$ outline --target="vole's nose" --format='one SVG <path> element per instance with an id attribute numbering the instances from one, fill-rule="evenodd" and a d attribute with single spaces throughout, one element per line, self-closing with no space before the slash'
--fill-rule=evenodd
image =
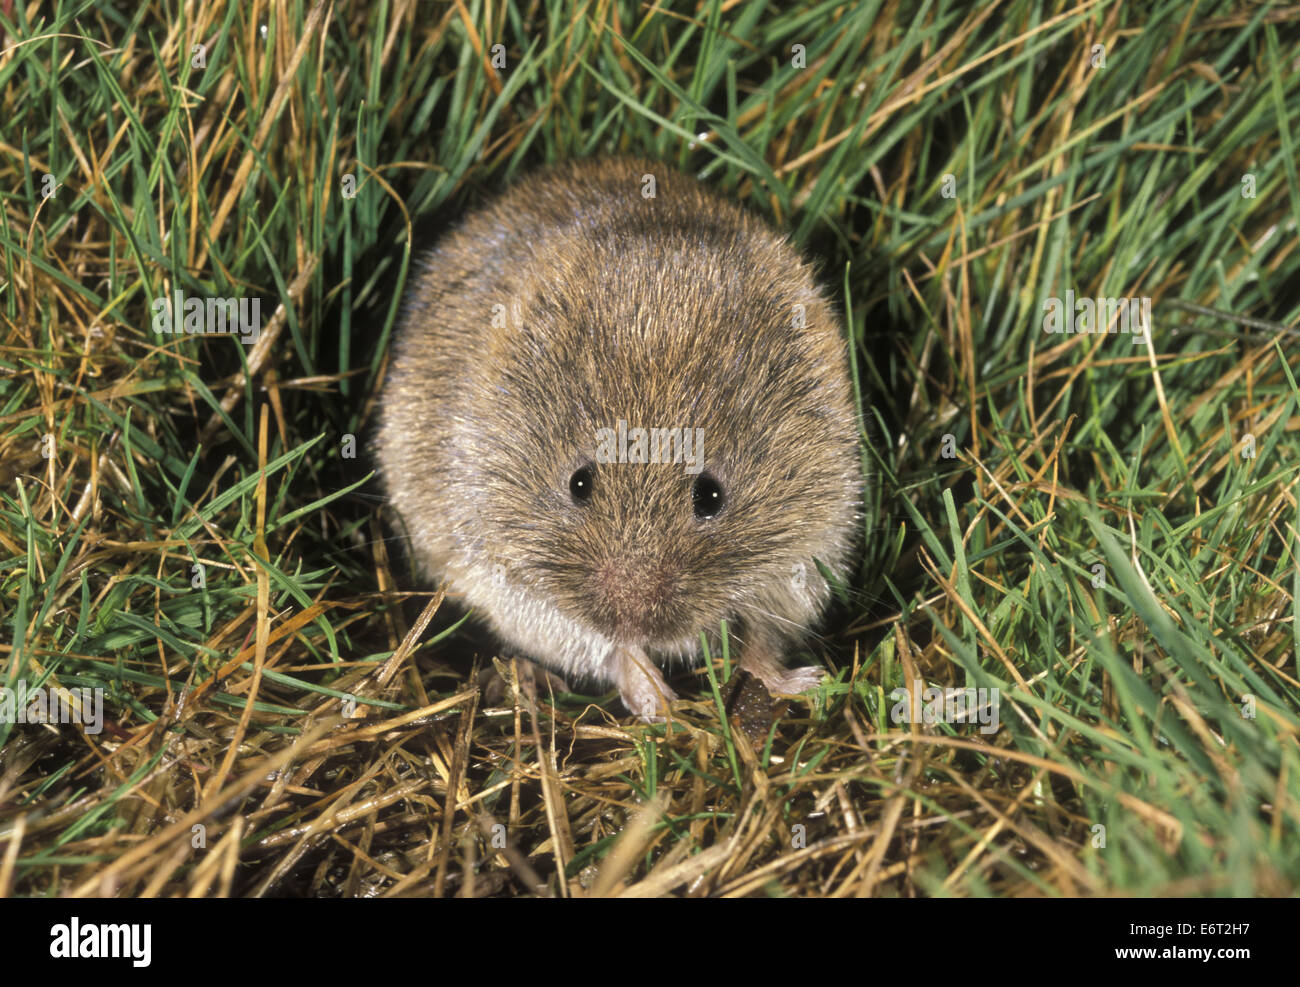
<path id="1" fill-rule="evenodd" d="M 612 559 L 596 567 L 593 573 L 593 590 L 595 615 L 605 633 L 619 639 L 636 642 L 671 634 L 672 612 L 676 610 L 677 578 L 675 568 L 665 562 L 639 558 L 628 559 Z"/>

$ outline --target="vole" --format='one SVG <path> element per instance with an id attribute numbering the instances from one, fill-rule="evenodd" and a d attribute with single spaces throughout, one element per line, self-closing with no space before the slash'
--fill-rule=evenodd
<path id="1" fill-rule="evenodd" d="M 662 719 L 675 697 L 659 665 L 697 656 L 703 631 L 715 655 L 724 617 L 743 667 L 775 694 L 800 694 L 818 685 L 821 668 L 784 668 L 782 653 L 823 611 L 831 592 L 814 559 L 841 579 L 848 577 L 864 482 L 843 328 L 809 263 L 767 224 L 690 177 L 650 160 L 609 158 L 570 162 L 526 177 L 474 212 L 417 263 L 404 302 L 379 403 L 376 457 L 388 499 L 402 517 L 422 575 L 461 597 L 514 652 L 566 677 L 617 689 L 626 708 L 645 721 Z"/>

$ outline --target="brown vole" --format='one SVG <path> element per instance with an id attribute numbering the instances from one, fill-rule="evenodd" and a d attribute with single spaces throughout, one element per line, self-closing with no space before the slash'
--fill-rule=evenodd
<path id="1" fill-rule="evenodd" d="M 416 559 L 428 579 L 445 582 L 513 649 L 559 673 L 603 687 L 616 683 L 625 706 L 646 721 L 661 717 L 674 698 L 657 665 L 697 655 L 705 631 L 716 654 L 720 619 L 727 618 L 744 667 L 776 694 L 798 694 L 818 684 L 820 668 L 784 669 L 781 652 L 824 609 L 830 591 L 813 558 L 841 577 L 848 575 L 862 480 L 846 351 L 840 322 L 799 253 L 767 225 L 698 183 L 661 164 L 637 159 L 577 161 L 526 178 L 472 214 L 421 261 L 408 293 L 381 399 L 377 460 L 390 501 L 404 519 Z"/>

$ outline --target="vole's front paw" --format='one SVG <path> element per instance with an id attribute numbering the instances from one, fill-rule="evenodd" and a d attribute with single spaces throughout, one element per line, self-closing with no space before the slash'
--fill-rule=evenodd
<path id="1" fill-rule="evenodd" d="M 523 658 L 515 658 L 520 692 L 529 699 L 536 699 L 549 693 L 573 691 L 564 679 L 542 666 Z M 478 683 L 483 690 L 483 700 L 486 705 L 493 706 L 512 700 L 510 682 L 512 676 L 509 659 L 496 659 L 493 667 L 481 669 Z"/>
<path id="2" fill-rule="evenodd" d="M 742 652 L 740 667 L 760 680 L 772 696 L 787 695 L 800 695 L 818 686 L 825 672 L 822 668 L 815 666 L 787 668 L 781 663 L 779 651 L 762 637 L 758 637 Z"/>
<path id="3" fill-rule="evenodd" d="M 663 723 L 669 711 L 669 705 L 679 697 L 665 685 L 661 693 L 651 691 L 630 695 L 626 692 L 620 692 L 621 701 L 637 718 L 646 723 Z"/>
<path id="4" fill-rule="evenodd" d="M 799 695 L 817 687 L 825 674 L 825 670 L 817 666 L 806 666 L 785 670 L 762 681 L 764 685 L 773 696 L 784 695 Z"/>
<path id="5" fill-rule="evenodd" d="M 668 686 L 660 671 L 640 648 L 619 651 L 616 679 L 622 701 L 631 713 L 644 722 L 649 723 L 663 722 L 669 710 L 669 705 L 678 698 L 674 691 Z"/>

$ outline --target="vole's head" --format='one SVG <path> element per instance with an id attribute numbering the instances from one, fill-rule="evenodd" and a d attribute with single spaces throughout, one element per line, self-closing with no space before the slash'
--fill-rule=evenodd
<path id="1" fill-rule="evenodd" d="M 845 352 L 839 323 L 794 250 L 748 217 L 731 236 L 702 238 L 688 223 L 676 228 L 662 217 L 642 231 L 582 231 L 566 249 L 549 251 L 512 288 L 519 322 L 494 331 L 479 368 L 477 416 L 494 423 L 470 453 L 484 483 L 478 513 L 484 535 L 511 582 L 528 587 L 569 617 L 608 637 L 647 648 L 671 647 L 726 619 L 763 616 L 803 624 L 823 605 L 828 590 L 812 559 L 843 573 L 854 531 L 861 478 Z"/>

